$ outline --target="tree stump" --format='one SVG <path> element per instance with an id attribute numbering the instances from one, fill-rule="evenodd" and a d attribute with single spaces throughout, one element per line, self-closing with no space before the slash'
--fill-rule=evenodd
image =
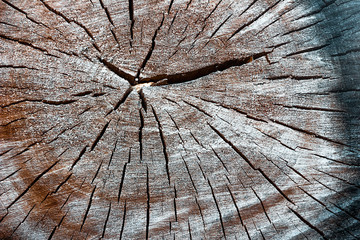
<path id="1" fill-rule="evenodd" d="M 360 49 L 359 0 L 302 1 L 298 0 L 210 0 L 206 1 L 182 0 L 153 1 L 73 0 L 0 0 L 0 85 L 0 239 L 280 239 L 354 239 L 360 237 L 359 142 L 359 91 Z"/>

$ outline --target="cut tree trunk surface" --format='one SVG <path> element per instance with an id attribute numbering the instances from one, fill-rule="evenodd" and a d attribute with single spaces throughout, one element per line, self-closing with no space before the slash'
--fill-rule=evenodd
<path id="1" fill-rule="evenodd" d="M 292 239 L 355 239 L 360 237 L 359 123 L 360 21 L 360 2 L 356 0 L 243 0 L 168 0 L 164 1 L 106 0 L 0 0 L 0 239 Z"/>

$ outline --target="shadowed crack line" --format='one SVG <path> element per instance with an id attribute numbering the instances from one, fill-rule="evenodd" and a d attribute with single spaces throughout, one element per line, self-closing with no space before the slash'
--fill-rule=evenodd
<path id="1" fill-rule="evenodd" d="M 35 178 L 27 188 L 16 198 L 15 199 L 14 201 L 10 203 L 8 207 L 5 209 L 8 209 L 13 205 L 23 196 L 29 191 L 32 186 L 36 184 L 36 183 L 39 179 L 50 171 L 60 160 L 58 160 L 55 162 L 49 167 Z"/>
<path id="2" fill-rule="evenodd" d="M 163 152 L 165 159 L 165 163 L 166 171 L 168 179 L 168 180 L 170 186 L 170 180 L 169 165 L 168 167 L 169 162 L 169 158 L 168 156 L 166 143 L 163 132 L 161 123 L 160 122 L 156 112 L 153 106 L 151 106 L 155 119 L 158 125 L 158 127 L 159 133 L 163 148 Z"/>
<path id="3" fill-rule="evenodd" d="M 156 44 L 156 42 L 155 41 L 158 33 L 163 24 L 165 17 L 165 16 L 163 13 L 162 19 L 159 26 L 158 27 L 155 31 L 153 36 L 152 39 L 151 47 L 150 47 L 148 52 L 139 69 L 138 69 L 137 73 L 135 77 L 135 81 L 137 81 L 137 79 L 139 79 L 141 71 L 144 69 L 147 63 L 150 59 Z M 139 83 L 141 83 L 140 80 Z"/>
<path id="4" fill-rule="evenodd" d="M 147 78 L 140 78 L 139 83 L 155 82 L 153 85 L 163 85 L 181 83 L 191 81 L 211 74 L 220 71 L 220 72 L 228 69 L 232 67 L 241 66 L 248 63 L 252 62 L 252 61 L 262 57 L 270 52 L 264 52 L 256 54 L 240 59 L 232 59 L 221 63 L 217 63 L 212 65 L 206 66 L 202 68 L 187 72 L 170 75 L 158 75 L 153 77 Z"/>
<path id="5" fill-rule="evenodd" d="M 269 178 L 261 168 L 257 167 L 256 168 L 253 164 L 240 150 L 230 141 L 218 130 L 210 124 L 208 123 L 207 123 L 210 128 L 237 153 L 240 155 L 240 156 L 252 169 L 257 171 L 261 173 L 261 174 L 277 191 L 288 201 L 293 204 L 295 203 L 278 187 L 274 181 Z"/>

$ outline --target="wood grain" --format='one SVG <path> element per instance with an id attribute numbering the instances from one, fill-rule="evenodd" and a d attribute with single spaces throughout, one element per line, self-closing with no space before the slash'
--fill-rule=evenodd
<path id="1" fill-rule="evenodd" d="M 360 237 L 359 187 L 359 104 L 360 36 L 360 3 L 355 0 L 308 1 L 290 0 L 201 1 L 191 0 L 143 1 L 123 0 L 61 0 L 0 0 L 0 235 L 1 239 L 303 239 L 356 239 Z"/>

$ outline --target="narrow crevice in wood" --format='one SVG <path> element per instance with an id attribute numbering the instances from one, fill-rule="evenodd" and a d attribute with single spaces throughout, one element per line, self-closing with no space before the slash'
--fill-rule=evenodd
<path id="1" fill-rule="evenodd" d="M 188 218 L 188 223 L 189 235 L 189 239 L 192 240 L 192 234 L 190 225 L 190 221 Z"/>
<path id="2" fill-rule="evenodd" d="M 346 56 L 348 54 L 352 53 L 356 53 L 360 52 L 360 48 L 353 48 L 355 49 L 348 50 L 344 52 L 335 54 L 332 54 L 332 57 L 337 57 Z"/>
<path id="3" fill-rule="evenodd" d="M 126 72 L 121 70 L 116 66 L 110 62 L 106 60 L 99 57 L 98 59 L 104 66 L 117 75 L 122 78 L 128 81 L 131 86 L 137 85 L 136 84 L 135 77 L 134 77 L 130 74 L 126 73 Z"/>
<path id="4" fill-rule="evenodd" d="M 344 179 L 334 175 L 326 172 L 319 169 L 315 169 L 315 170 L 324 174 L 331 177 L 336 179 L 347 184 L 351 186 L 353 186 L 360 189 L 360 186 L 351 182 L 348 181 Z"/>
<path id="5" fill-rule="evenodd" d="M 1 153 L 0 152 L 0 157 L 13 150 L 15 147 L 12 147 L 8 149 Z M 1 183 L 1 179 L 0 181 Z"/>
<path id="6" fill-rule="evenodd" d="M 198 191 L 194 183 L 194 181 L 188 167 L 187 163 L 182 155 L 181 156 L 185 166 L 190 179 L 193 187 L 197 195 L 198 195 Z"/>
<path id="7" fill-rule="evenodd" d="M 114 154 L 116 150 L 118 142 L 118 138 L 115 142 L 114 147 L 112 150 L 109 161 L 107 169 L 109 169 L 110 166 L 112 162 Z"/>
<path id="8" fill-rule="evenodd" d="M 121 180 L 119 185 L 118 198 L 118 202 L 120 202 L 121 195 L 123 187 L 123 185 L 125 177 L 127 164 L 129 164 L 131 159 L 131 147 L 129 150 L 129 155 L 128 162 L 124 163 L 124 165 L 122 171 L 122 175 Z"/>
<path id="9" fill-rule="evenodd" d="M 177 209 L 176 198 L 177 200 L 177 192 L 175 184 L 174 185 L 174 194 L 173 203 L 174 209 L 175 221 L 178 222 Z"/>
<path id="10" fill-rule="evenodd" d="M 90 197 L 86 211 L 84 215 L 84 217 L 80 228 L 80 232 L 81 232 L 86 220 L 90 209 L 92 204 L 94 193 L 96 189 L 96 186 L 94 186 L 94 187 L 90 196 Z"/>
<path id="11" fill-rule="evenodd" d="M 178 10 L 174 15 L 174 16 L 171 22 L 167 32 L 169 34 L 171 29 L 173 26 L 178 13 Z"/>
<path id="12" fill-rule="evenodd" d="M 354 163 L 349 163 L 338 160 L 333 159 L 328 157 L 317 154 L 312 154 L 315 156 L 329 160 L 337 163 L 345 165 L 350 166 L 360 167 L 360 164 Z"/>
<path id="13" fill-rule="evenodd" d="M 169 5 L 168 9 L 167 13 L 168 12 L 169 15 L 174 1 L 175 0 L 171 0 Z"/>
<path id="14" fill-rule="evenodd" d="M 240 17 L 250 9 L 258 0 L 254 0 L 239 14 L 239 18 Z"/>
<path id="15" fill-rule="evenodd" d="M 213 116 L 212 116 L 204 110 L 192 103 L 188 101 L 184 100 L 182 100 L 183 102 L 199 111 L 200 112 L 211 118 L 213 118 Z"/>
<path id="16" fill-rule="evenodd" d="M 63 222 L 69 211 L 67 211 L 62 217 L 57 226 L 57 228 L 61 228 L 60 227 Z"/>
<path id="17" fill-rule="evenodd" d="M 123 95 L 114 107 L 114 108 L 107 112 L 107 115 L 106 113 L 105 117 L 112 113 L 112 112 L 117 110 L 123 103 L 125 103 L 126 100 L 132 91 L 134 89 L 130 86 L 125 92 Z"/>
<path id="18" fill-rule="evenodd" d="M 5 177 L 1 179 L 0 178 L 0 182 L 4 181 L 14 175 L 22 169 L 23 168 L 20 168 L 15 171 L 11 173 Z"/>
<path id="19" fill-rule="evenodd" d="M 281 141 L 278 139 L 274 137 L 269 134 L 266 133 L 262 131 L 256 127 L 253 127 L 264 135 L 278 142 L 285 147 L 293 151 L 295 151 L 295 149 L 285 144 Z"/>
<path id="20" fill-rule="evenodd" d="M 295 21 L 300 20 L 300 19 L 315 15 L 321 12 L 327 7 L 331 5 L 337 1 L 338 0 L 331 0 L 329 1 L 322 1 L 322 3 L 323 3 L 321 7 L 308 13 L 307 13 L 296 18 Z"/>
<path id="21" fill-rule="evenodd" d="M 223 161 L 215 150 L 212 146 L 210 146 L 213 152 L 217 158 L 219 160 L 226 171 L 228 173 L 229 173 L 228 169 Z"/>
<path id="22" fill-rule="evenodd" d="M 163 152 L 165 160 L 165 164 L 166 170 L 167 175 L 169 184 L 170 186 L 170 181 L 169 164 L 169 158 L 168 156 L 166 143 L 163 132 L 162 127 L 156 112 L 153 106 L 151 106 L 155 119 L 158 125 L 158 128 L 161 141 L 162 145 Z"/>
<path id="23" fill-rule="evenodd" d="M 108 126 L 111 121 L 111 120 L 105 124 L 101 131 L 96 138 L 92 145 L 90 149 L 90 152 L 93 151 L 96 146 L 104 134 Z"/>
<path id="24" fill-rule="evenodd" d="M 156 39 L 157 35 L 163 24 L 164 22 L 165 16 L 163 13 L 162 19 L 159 26 L 158 27 L 155 31 L 153 36 L 152 38 L 151 45 L 147 54 L 140 67 L 137 72 L 136 76 L 135 77 L 135 81 L 138 83 L 144 83 L 139 80 L 141 71 L 144 69 L 147 63 L 150 59 L 156 44 Z"/>
<path id="25" fill-rule="evenodd" d="M 325 239 L 328 239 L 324 236 L 326 235 L 319 229 L 313 225 L 297 212 L 291 208 L 289 207 L 288 207 L 290 211 L 294 213 L 297 217 L 309 227 L 314 230 L 318 233 Z"/>
<path id="26" fill-rule="evenodd" d="M 256 197 L 259 201 L 262 207 L 263 211 L 267 218 L 270 224 L 272 223 L 272 222 L 269 217 L 265 208 L 264 204 L 262 200 L 258 195 L 255 190 L 251 187 L 251 188 L 254 193 Z"/>
<path id="27" fill-rule="evenodd" d="M 251 240 L 251 238 L 246 225 L 244 225 L 244 226 L 248 239 Z"/>
<path id="28" fill-rule="evenodd" d="M 107 225 L 111 211 L 111 202 L 109 202 L 109 207 L 106 218 L 105 220 L 103 229 L 102 234 L 102 238 L 104 238 L 106 229 L 107 227 Z"/>
<path id="29" fill-rule="evenodd" d="M 57 228 L 57 226 L 55 226 L 52 231 L 48 238 L 48 240 L 51 240 L 53 236 L 54 235 Z"/>
<path id="30" fill-rule="evenodd" d="M 55 162 L 49 167 L 35 178 L 26 189 L 11 202 L 7 208 L 8 209 L 12 206 L 23 196 L 28 192 L 33 185 L 35 185 L 38 180 L 52 169 L 60 160 L 58 160 Z"/>
<path id="31" fill-rule="evenodd" d="M 74 192 L 73 190 L 71 193 L 70 191 L 70 193 L 67 197 L 63 204 L 61 205 L 60 210 L 64 209 L 63 208 L 67 203 Z"/>
<path id="32" fill-rule="evenodd" d="M 189 0 L 189 1 L 186 6 L 186 9 L 184 10 L 188 10 L 188 9 L 191 4 L 193 0 Z"/>
<path id="33" fill-rule="evenodd" d="M 153 82 L 157 85 L 161 85 L 172 84 L 182 83 L 194 80 L 211 74 L 220 71 L 220 72 L 228 69 L 232 67 L 242 66 L 243 65 L 251 62 L 268 54 L 268 52 L 263 52 L 241 59 L 234 59 L 204 67 L 202 68 L 187 72 L 171 75 L 158 75 L 153 77 L 147 78 L 140 78 L 139 83 Z"/>
<path id="34" fill-rule="evenodd" d="M 309 183 L 310 183 L 312 182 L 301 173 L 297 170 L 291 166 L 287 164 L 286 163 L 287 167 L 288 167 L 297 174 L 304 179 Z"/>
<path id="35" fill-rule="evenodd" d="M 287 105 L 279 104 L 275 104 L 273 105 L 278 105 L 284 107 L 284 108 L 288 108 L 292 109 L 290 108 L 305 110 L 321 111 L 330 112 L 345 112 L 344 110 L 338 109 L 334 109 L 318 107 L 312 107 L 296 105 Z"/>
<path id="36" fill-rule="evenodd" d="M 20 66 L 14 65 L 0 65 L 0 68 L 6 68 L 19 69 L 23 69 L 36 70 L 40 70 L 37 68 L 29 67 L 21 65 Z"/>
<path id="37" fill-rule="evenodd" d="M 238 207 L 235 199 L 233 194 L 228 185 L 227 186 L 228 192 L 229 192 L 233 203 L 236 209 L 241 225 L 244 226 L 244 225 L 240 212 L 239 207 Z"/>
<path id="38" fill-rule="evenodd" d="M 30 210 L 28 212 L 21 222 L 20 222 L 12 232 L 10 236 L 11 239 L 12 237 L 16 231 L 20 226 L 20 225 L 24 223 L 34 208 L 35 208 L 36 204 L 34 204 Z"/>
<path id="39" fill-rule="evenodd" d="M 60 183 L 57 187 L 52 193 L 52 194 L 56 194 L 63 185 L 69 180 L 73 173 L 70 173 L 64 181 Z"/>
<path id="40" fill-rule="evenodd" d="M 339 141 L 334 140 L 324 136 L 317 134 L 313 132 L 296 127 L 285 123 L 274 119 L 269 119 L 273 122 L 282 125 L 286 127 L 294 130 L 300 132 L 310 135 L 311 135 L 317 138 L 330 142 L 344 146 L 348 146 L 349 147 L 348 145 Z"/>
<path id="41" fill-rule="evenodd" d="M 337 204 L 333 203 L 334 206 L 342 211 L 348 215 L 352 218 L 358 221 L 359 222 L 360 222 L 360 218 L 356 217 L 353 213 L 351 213 L 345 209 L 341 207 Z"/>
<path id="42" fill-rule="evenodd" d="M 47 3 L 43 0 L 40 0 L 45 7 L 51 12 L 52 12 L 57 15 L 64 19 L 67 23 L 74 23 L 84 30 L 86 33 L 91 39 L 93 41 L 92 44 L 97 51 L 101 53 L 101 51 L 99 47 L 97 45 L 95 41 L 95 39 L 93 35 L 88 28 L 81 23 L 76 20 L 72 19 L 70 19 L 64 15 L 64 14 L 52 7 Z"/>
<path id="43" fill-rule="evenodd" d="M 100 170 L 103 163 L 103 160 L 102 160 L 99 165 L 99 167 L 98 167 L 96 172 L 91 182 L 91 184 L 93 184 Z"/>
<path id="44" fill-rule="evenodd" d="M 211 12 L 204 18 L 203 22 L 205 23 L 216 10 L 223 0 L 219 0 L 219 1 L 215 6 Z"/>
<path id="45" fill-rule="evenodd" d="M 80 122 L 76 124 L 75 125 L 68 128 L 63 129 L 63 130 L 52 139 L 46 142 L 47 143 L 52 143 L 59 139 L 60 136 L 64 134 L 64 133 L 73 129 L 81 124 L 83 122 Z"/>
<path id="46" fill-rule="evenodd" d="M 79 154 L 79 155 L 72 165 L 70 169 L 70 172 L 74 167 L 79 161 L 85 153 L 88 147 L 88 145 L 86 145 L 81 151 Z"/>
<path id="47" fill-rule="evenodd" d="M 110 23 L 110 24 L 114 26 L 114 24 L 112 20 L 111 16 L 107 7 L 106 8 L 103 2 L 103 0 L 99 0 L 101 6 L 104 10 Z"/>
<path id="48" fill-rule="evenodd" d="M 123 167 L 121 180 L 120 182 L 118 194 L 118 202 L 120 201 L 122 190 L 125 177 L 127 164 L 126 162 Z"/>
<path id="49" fill-rule="evenodd" d="M 141 89 L 138 91 L 141 102 L 141 104 L 142 108 L 146 111 L 144 112 L 147 112 L 147 104 L 146 97 L 143 91 L 143 89 Z"/>
<path id="50" fill-rule="evenodd" d="M 65 105 L 73 103 L 77 101 L 78 100 L 63 100 L 59 101 L 49 100 L 42 100 L 41 102 L 45 104 L 54 105 Z"/>
<path id="51" fill-rule="evenodd" d="M 203 145 L 194 135 L 191 131 L 190 129 L 189 132 L 192 137 L 198 145 L 205 149 L 206 149 Z"/>
<path id="52" fill-rule="evenodd" d="M 242 159 L 254 170 L 259 171 L 264 178 L 272 185 L 273 185 L 278 192 L 288 201 L 293 204 L 295 203 L 277 186 L 274 181 L 269 178 L 264 172 L 261 168 L 255 168 L 254 166 L 248 158 L 234 145 L 233 144 L 232 142 L 225 138 L 225 136 L 221 133 L 214 127 L 211 124 L 207 123 L 214 131 L 214 132 L 222 138 L 235 152 L 239 154 Z"/>
<path id="53" fill-rule="evenodd" d="M 149 180 L 149 173 L 148 166 L 146 166 L 146 190 L 147 200 L 146 217 L 146 239 L 149 239 L 149 233 L 150 217 L 150 197 Z"/>
<path id="54" fill-rule="evenodd" d="M 206 175 L 205 176 L 205 172 L 204 172 L 200 163 L 201 161 L 198 155 L 199 154 L 195 154 L 195 155 L 199 161 L 197 163 L 201 172 L 204 179 L 205 180 L 207 180 L 208 179 Z"/>
<path id="55" fill-rule="evenodd" d="M 279 0 L 270 6 L 260 14 L 249 22 L 243 25 L 234 32 L 227 40 L 228 42 L 231 39 L 238 33 L 246 27 L 251 25 L 252 24 L 274 7 L 280 2 L 282 1 L 280 0 Z M 250 5 L 249 7 L 251 7 Z"/>
<path id="56" fill-rule="evenodd" d="M 231 14 L 219 25 L 211 35 L 209 38 L 209 40 L 213 38 L 214 35 L 215 37 L 215 35 L 221 28 L 230 18 L 231 16 L 232 18 L 232 14 Z M 206 46 L 209 42 L 209 41 L 204 45 Z"/>
<path id="57" fill-rule="evenodd" d="M 80 97 L 89 95 L 94 92 L 90 90 L 89 91 L 85 91 L 74 94 L 71 96 L 76 96 Z"/>
<path id="58" fill-rule="evenodd" d="M 125 224 L 126 216 L 127 204 L 126 200 L 125 200 L 123 212 L 122 225 L 121 227 L 119 239 L 121 240 L 122 238 L 123 233 Z"/>
<path id="59" fill-rule="evenodd" d="M 131 36 L 130 43 L 130 47 L 132 47 L 133 35 L 133 30 L 135 22 L 134 15 L 134 7 L 133 0 L 129 0 L 129 18 L 131 22 L 130 31 L 130 38 Z"/>
<path id="60" fill-rule="evenodd" d="M 165 110 L 169 116 L 171 120 L 174 124 L 176 129 L 177 129 L 178 135 L 183 145 L 185 143 L 182 137 L 181 136 L 180 132 L 181 132 L 177 124 L 173 118 L 168 111 Z"/>
<path id="61" fill-rule="evenodd" d="M 11 124 L 22 120 L 26 120 L 28 118 L 23 117 L 21 118 L 12 120 L 6 123 L 0 125 L 1 127 L 5 127 L 11 125 Z"/>
<path id="62" fill-rule="evenodd" d="M 205 232 L 206 230 L 206 229 L 204 217 L 203 212 L 197 198 L 197 196 L 195 196 L 195 201 L 196 203 L 201 217 L 204 230 Z"/>
<path id="63" fill-rule="evenodd" d="M 224 238 L 226 239 L 226 234 L 224 225 L 222 216 L 219 206 L 217 199 L 216 199 L 214 191 L 209 179 L 208 178 L 208 183 L 210 187 L 213 198 L 217 209 L 220 220 L 220 222 Z"/>
<path id="64" fill-rule="evenodd" d="M 138 138 L 139 143 L 140 159 L 140 161 L 142 161 L 143 155 L 143 145 L 142 136 L 142 132 L 144 125 L 144 117 L 142 112 L 140 108 L 139 111 L 140 120 L 139 135 L 139 140 Z"/>
<path id="65" fill-rule="evenodd" d="M 38 25 L 41 25 L 49 29 L 49 27 L 44 24 L 37 21 L 32 18 L 31 19 L 28 15 L 28 13 L 27 13 L 23 10 L 19 8 L 13 4 L 6 0 L 2 0 L 3 2 L 11 7 L 17 11 L 25 15 L 26 18 L 32 22 Z"/>
<path id="66" fill-rule="evenodd" d="M 331 44 L 324 44 L 324 45 L 313 47 L 301 50 L 291 53 L 285 56 L 288 57 L 304 53 L 307 53 L 323 49 L 324 48 L 325 48 Z"/>
<path id="67" fill-rule="evenodd" d="M 120 41 L 119 40 L 116 34 L 113 29 L 110 29 L 110 31 L 116 42 L 119 48 L 121 49 Z"/>
<path id="68" fill-rule="evenodd" d="M 0 38 L 15 42 L 16 42 L 20 44 L 25 46 L 30 47 L 35 50 L 39 51 L 45 54 L 46 55 L 53 56 L 51 57 L 59 58 L 58 56 L 51 54 L 46 49 L 36 46 L 30 42 L 18 38 L 14 38 L 9 36 L 3 35 L 5 34 L 0 34 Z"/>

